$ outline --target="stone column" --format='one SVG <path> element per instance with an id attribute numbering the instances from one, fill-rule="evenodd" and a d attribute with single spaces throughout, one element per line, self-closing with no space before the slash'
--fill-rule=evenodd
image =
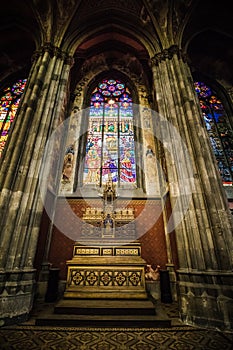
<path id="1" fill-rule="evenodd" d="M 233 87 L 231 87 L 227 89 L 227 93 L 230 99 L 232 104 L 233 104 Z"/>
<path id="2" fill-rule="evenodd" d="M 24 95 L 18 111 L 13 131 L 10 136 L 2 163 L 1 172 L 1 198 L 0 207 L 1 213 L 0 252 L 0 303 L 2 323 L 7 324 L 12 323 L 15 319 L 22 320 L 26 318 L 32 306 L 34 290 L 34 279 L 35 271 L 33 265 L 43 207 L 40 197 L 39 176 L 43 152 L 48 138 L 57 122 L 60 116 L 59 111 L 61 101 L 64 101 L 64 87 L 67 83 L 70 66 L 66 54 L 62 53 L 59 49 L 47 44 L 36 54 L 28 79 Z"/>
<path id="3" fill-rule="evenodd" d="M 182 320 L 187 323 L 217 327 L 233 327 L 229 319 L 233 320 L 233 307 L 229 308 L 229 298 L 233 299 L 232 290 L 233 275 L 232 270 L 232 220 L 227 201 L 202 117 L 190 70 L 181 52 L 177 46 L 173 46 L 154 56 L 152 60 L 153 75 L 159 112 L 168 121 L 160 120 L 160 133 L 164 148 L 164 156 L 166 164 L 170 198 L 173 212 L 173 219 L 176 235 L 180 268 L 177 272 L 180 313 Z M 182 142 L 178 142 L 179 138 L 174 132 L 174 126 L 178 132 Z M 217 302 L 227 297 L 228 303 Z M 171 228 L 171 220 L 168 225 L 168 233 Z M 179 223 L 179 218 L 184 214 L 183 220 Z M 185 207 L 189 207 L 186 213 Z"/>

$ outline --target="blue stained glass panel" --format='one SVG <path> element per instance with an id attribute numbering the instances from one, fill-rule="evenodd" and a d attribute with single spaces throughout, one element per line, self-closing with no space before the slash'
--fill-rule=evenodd
<path id="1" fill-rule="evenodd" d="M 199 99 L 200 105 L 202 112 L 203 117 L 213 151 L 216 158 L 219 170 L 222 180 L 224 184 L 232 184 L 233 162 L 233 133 L 229 121 L 228 117 L 221 100 L 220 100 L 215 92 L 208 86 L 202 82 L 195 82 L 194 86 Z"/>

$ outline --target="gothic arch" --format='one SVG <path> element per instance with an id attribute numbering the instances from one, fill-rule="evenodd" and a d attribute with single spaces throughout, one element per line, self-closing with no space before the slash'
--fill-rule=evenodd
<path id="1" fill-rule="evenodd" d="M 139 103 L 145 105 L 149 105 L 148 98 L 150 94 L 148 83 L 143 76 L 142 77 L 138 76 L 131 70 L 127 66 L 130 62 L 126 62 L 125 66 L 117 62 L 113 65 L 111 70 L 104 59 L 105 60 L 104 56 L 100 55 L 95 57 L 95 61 L 90 61 L 90 66 L 87 60 L 86 66 L 82 67 L 83 72 L 81 78 L 77 83 L 73 95 L 74 99 L 74 103 L 72 109 L 80 110 L 80 108 L 85 108 L 87 105 L 87 95 L 86 94 L 89 88 L 93 81 L 104 75 L 113 73 L 114 74 L 121 77 L 130 84 L 131 87 L 134 94 L 135 103 Z M 100 65 L 98 59 L 103 61 Z M 145 73 L 141 70 L 141 76 Z"/>
<path id="2" fill-rule="evenodd" d="M 138 113 L 140 108 L 145 109 L 147 115 L 150 108 L 149 100 L 148 102 L 149 91 L 146 82 L 140 79 L 128 69 L 126 70 L 121 67 L 115 65 L 113 69 L 106 67 L 96 64 L 96 69 L 90 66 L 84 77 L 78 82 L 74 94 L 75 98 L 72 104 L 70 115 L 71 119 L 70 124 L 73 130 L 75 129 L 78 134 L 82 135 L 80 140 L 75 146 L 79 151 L 74 162 L 74 166 L 73 168 L 75 172 L 73 184 L 62 184 L 60 189 L 61 193 L 71 193 L 77 191 L 77 179 L 79 172 L 77 168 L 77 164 L 80 164 L 80 158 L 83 151 L 80 146 L 84 147 L 85 139 L 85 131 L 87 126 L 81 121 L 86 112 L 85 110 L 89 105 L 89 98 L 93 87 L 104 77 L 110 77 L 110 76 L 121 79 L 128 84 L 132 93 L 133 101 L 135 104 L 137 118 L 137 126 L 135 130 L 135 136 L 141 150 L 138 149 L 137 156 L 136 154 L 137 162 L 138 181 L 137 183 L 138 187 L 145 190 L 145 176 L 142 170 L 144 167 L 142 157 L 139 155 L 146 149 L 150 146 L 155 151 L 155 145 L 151 145 L 155 141 L 150 139 L 150 141 L 146 142 L 142 135 L 142 130 L 145 123 L 152 125 L 149 115 L 145 116 L 143 112 Z M 70 142 L 69 135 L 67 138 L 69 141 L 66 145 L 65 150 L 69 147 Z"/>
<path id="3" fill-rule="evenodd" d="M 151 23 L 145 27 L 142 20 L 138 23 L 138 19 L 133 13 L 132 16 L 133 19 L 129 26 L 127 8 L 122 11 L 119 9 L 115 9 L 114 14 L 109 12 L 105 13 L 103 9 L 98 15 L 94 17 L 93 13 L 89 16 L 85 14 L 85 18 L 80 18 L 80 14 L 76 13 L 71 22 L 63 38 L 62 43 L 63 49 L 69 51 L 72 56 L 77 48 L 90 38 L 96 37 L 100 34 L 105 33 L 122 33 L 128 40 L 131 38 L 139 43 L 143 46 L 150 57 L 151 57 L 158 51 L 160 51 L 161 47 L 158 37 L 154 35 L 154 29 Z M 78 21 L 79 26 L 75 25 Z"/>

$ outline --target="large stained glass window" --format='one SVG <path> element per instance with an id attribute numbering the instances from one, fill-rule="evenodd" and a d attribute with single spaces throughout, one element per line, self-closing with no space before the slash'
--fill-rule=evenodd
<path id="1" fill-rule="evenodd" d="M 232 185 L 233 163 L 233 134 L 231 126 L 228 117 L 221 101 L 213 90 L 208 86 L 202 82 L 195 82 L 195 89 L 198 95 L 199 101 L 206 127 L 209 136 L 213 151 L 215 155 L 220 173 L 223 181 L 223 184 L 228 185 Z"/>
<path id="2" fill-rule="evenodd" d="M 132 184 L 136 184 L 135 154 L 133 124 L 133 107 L 131 93 L 125 84 L 119 80 L 111 79 L 103 79 L 94 90 L 91 95 L 88 132 L 87 138 L 84 171 L 84 184 L 92 184 L 101 185 L 107 181 L 110 173 L 113 181 L 121 185 L 124 183 Z"/>
<path id="3" fill-rule="evenodd" d="M 3 93 L 0 99 L 0 157 L 1 157 L 4 147 L 10 131 L 11 125 L 15 117 L 20 100 L 26 84 L 26 79 L 22 80 L 18 80 L 12 87 L 8 87 L 4 89 Z"/>

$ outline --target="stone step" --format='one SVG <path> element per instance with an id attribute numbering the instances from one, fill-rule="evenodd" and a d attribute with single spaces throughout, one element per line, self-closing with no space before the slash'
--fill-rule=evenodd
<path id="1" fill-rule="evenodd" d="M 82 327 L 110 327 L 159 328 L 157 327 L 166 328 L 171 327 L 171 321 L 165 312 L 159 305 L 155 306 L 151 301 L 140 301 L 98 300 L 65 300 L 63 299 L 56 304 L 53 310 L 49 309 L 49 308 L 42 311 L 37 317 L 35 321 L 36 326 Z"/>
<path id="2" fill-rule="evenodd" d="M 125 327 L 132 328 L 130 327 L 138 328 L 136 327 L 145 328 L 166 328 L 171 327 L 171 320 L 166 317 L 162 315 L 157 314 L 153 316 L 151 315 L 128 315 L 130 316 L 122 315 L 66 315 L 53 314 L 51 315 L 45 314 L 40 316 L 36 319 L 35 324 L 37 326 L 48 326 L 71 327 L 96 327 L 94 328 L 103 327 Z"/>
<path id="3" fill-rule="evenodd" d="M 55 306 L 54 311 L 55 314 L 65 314 L 88 315 L 143 315 L 156 315 L 155 305 L 149 300 L 108 300 L 104 299 L 96 300 L 81 300 L 63 299 L 58 302 Z"/>

